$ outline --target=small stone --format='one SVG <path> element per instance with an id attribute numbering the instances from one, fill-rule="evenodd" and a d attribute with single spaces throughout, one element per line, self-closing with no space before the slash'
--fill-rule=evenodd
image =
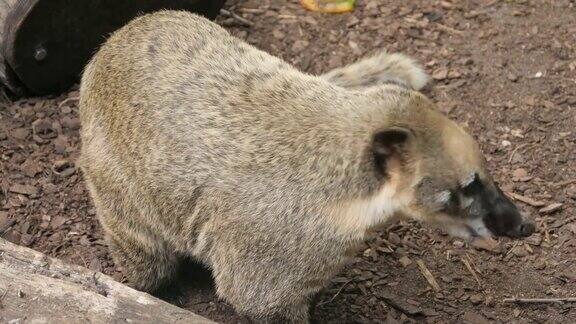
<path id="1" fill-rule="evenodd" d="M 400 258 L 399 261 L 403 267 L 407 267 L 411 265 L 414 262 L 411 259 L 406 256 L 404 256 Z"/>
<path id="2" fill-rule="evenodd" d="M 74 174 L 76 170 L 75 169 L 74 167 L 70 167 L 65 169 L 64 169 L 59 175 L 64 178 L 68 177 Z"/>
<path id="3" fill-rule="evenodd" d="M 443 80 L 447 78 L 448 76 L 449 71 L 447 67 L 441 67 L 432 72 L 432 78 L 435 80 Z"/>
<path id="4" fill-rule="evenodd" d="M 43 229 L 47 229 L 49 227 L 51 219 L 51 216 L 49 215 L 42 215 L 42 222 L 40 223 L 40 227 Z"/>
<path id="5" fill-rule="evenodd" d="M 72 112 L 72 109 L 71 108 L 67 106 L 63 106 L 61 110 L 62 113 L 64 114 L 68 114 Z"/>
<path id="6" fill-rule="evenodd" d="M 390 232 L 388 236 L 388 239 L 391 244 L 396 245 L 400 244 L 401 242 L 401 240 L 399 236 L 395 233 L 394 232 Z"/>
<path id="7" fill-rule="evenodd" d="M 541 78 L 543 75 L 543 73 L 539 71 L 540 72 L 537 72 L 534 76 L 534 78 Z"/>
<path id="8" fill-rule="evenodd" d="M 52 170 L 55 174 L 60 175 L 64 177 L 68 176 L 74 173 L 74 168 L 68 160 L 57 160 L 53 165 Z M 66 175 L 63 174 L 66 172 Z"/>
<path id="9" fill-rule="evenodd" d="M 80 128 L 80 122 L 78 118 L 66 116 L 62 118 L 62 126 L 64 126 L 64 127 L 72 130 L 76 130 Z"/>
<path id="10" fill-rule="evenodd" d="M 309 42 L 305 40 L 298 40 L 294 42 L 291 49 L 293 53 L 299 53 L 306 49 L 309 46 Z"/>
<path id="11" fill-rule="evenodd" d="M 276 30 L 276 29 L 272 32 L 272 36 L 275 38 L 280 40 L 285 38 L 285 34 L 279 30 Z"/>
<path id="12" fill-rule="evenodd" d="M 63 225 L 66 221 L 67 219 L 64 217 L 60 215 L 55 215 L 57 216 L 53 217 L 50 223 L 50 225 L 52 229 L 56 229 Z"/>
<path id="13" fill-rule="evenodd" d="M 511 142 L 507 140 L 503 140 L 501 143 L 503 147 L 508 147 L 512 145 L 512 143 Z"/>
<path id="14" fill-rule="evenodd" d="M 512 81 L 513 82 L 517 82 L 519 78 L 518 77 L 518 76 L 512 73 L 508 73 L 507 76 L 508 80 Z"/>
<path id="15" fill-rule="evenodd" d="M 454 6 L 451 2 L 445 1 L 441 1 L 440 4 L 443 9 L 445 9 L 450 10 L 454 8 Z"/>
<path id="16" fill-rule="evenodd" d="M 448 78 L 451 79 L 457 79 L 461 77 L 462 75 L 462 73 L 458 70 L 450 70 L 448 74 Z"/>
<path id="17" fill-rule="evenodd" d="M 539 213 L 544 214 L 551 214 L 561 209 L 563 205 L 562 203 L 553 203 L 541 209 L 540 208 Z"/>
<path id="18" fill-rule="evenodd" d="M 353 41 L 349 41 L 349 45 L 355 55 L 360 56 L 362 53 L 361 49 L 360 49 L 358 44 L 357 43 Z"/>
<path id="19" fill-rule="evenodd" d="M 33 134 L 43 140 L 50 139 L 57 137 L 57 131 L 53 128 L 52 124 L 49 120 L 43 119 L 38 119 L 32 123 L 32 126 Z"/>
<path id="20" fill-rule="evenodd" d="M 470 302 L 475 305 L 481 304 L 484 299 L 483 295 L 481 294 L 474 294 L 470 296 Z"/>
<path id="21" fill-rule="evenodd" d="M 546 262 L 541 260 L 534 264 L 534 269 L 537 270 L 544 270 L 546 267 Z"/>
<path id="22" fill-rule="evenodd" d="M 528 172 L 524 169 L 523 168 L 519 168 L 515 170 L 514 170 L 512 175 L 514 181 L 519 181 L 519 180 L 524 178 L 528 176 Z"/>
<path id="23" fill-rule="evenodd" d="M 453 246 L 457 248 L 463 248 L 465 244 L 463 244 L 465 243 L 459 240 L 457 240 L 453 242 Z"/>

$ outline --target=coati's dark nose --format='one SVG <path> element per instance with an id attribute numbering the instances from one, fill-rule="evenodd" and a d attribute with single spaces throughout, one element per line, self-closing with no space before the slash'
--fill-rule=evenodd
<path id="1" fill-rule="evenodd" d="M 532 222 L 527 222 L 520 224 L 511 234 L 511 236 L 518 237 L 527 237 L 531 235 L 536 231 L 536 227 L 534 223 Z"/>
<path id="2" fill-rule="evenodd" d="M 480 196 L 478 201 L 483 203 L 479 204 L 483 207 L 484 217 L 484 222 L 490 231 L 497 236 L 507 236 L 516 238 L 529 236 L 535 232 L 536 228 L 535 224 L 525 219 L 516 206 L 497 186 L 494 190 L 486 190 Z"/>

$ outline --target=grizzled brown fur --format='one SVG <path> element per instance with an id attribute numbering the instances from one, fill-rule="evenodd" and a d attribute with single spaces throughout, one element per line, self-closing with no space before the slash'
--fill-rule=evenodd
<path id="1" fill-rule="evenodd" d="M 84 71 L 81 88 L 82 153 L 80 163 L 116 263 L 122 266 L 132 286 L 150 292 L 171 279 L 181 257 L 192 257 L 212 268 L 218 295 L 230 302 L 239 312 L 257 319 L 272 321 L 282 318 L 292 322 L 307 322 L 308 300 L 338 272 L 369 229 L 399 212 L 424 221 L 462 223 L 438 208 L 437 192 L 459 184 L 472 173 L 488 182 L 479 151 L 471 138 L 455 124 L 442 116 L 424 96 L 408 88 L 420 88 L 427 78 L 417 66 L 403 63 L 412 73 L 383 66 L 367 71 L 375 86 L 368 86 L 359 64 L 320 76 L 308 75 L 234 37 L 212 22 L 185 12 L 164 11 L 138 18 L 111 36 Z M 384 55 L 371 58 L 375 64 L 386 65 Z M 387 80 L 401 79 L 403 86 L 388 85 Z M 434 186 L 419 185 L 424 177 Z"/>

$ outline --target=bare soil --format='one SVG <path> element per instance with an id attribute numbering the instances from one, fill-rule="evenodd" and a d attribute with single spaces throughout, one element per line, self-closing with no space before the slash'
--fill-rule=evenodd
<path id="1" fill-rule="evenodd" d="M 498 247 L 471 247 L 438 231 L 410 222 L 394 223 L 370 239 L 347 268 L 343 270 L 319 296 L 311 318 L 320 323 L 476 323 L 499 322 L 536 323 L 576 323 L 576 304 L 517 304 L 504 302 L 509 297 L 541 298 L 576 297 L 576 3 L 572 0 L 486 0 L 452 1 L 384 0 L 360 1 L 352 14 L 332 15 L 307 12 L 294 0 L 230 0 L 225 7 L 254 23 L 251 27 L 228 17 L 219 17 L 217 21 L 239 37 L 272 54 L 283 58 L 306 72 L 316 74 L 349 63 L 383 48 L 410 54 L 422 62 L 434 79 L 426 93 L 436 101 L 442 111 L 467 126 L 480 143 L 494 177 L 517 202 L 523 213 L 538 224 L 537 234 L 520 241 L 501 239 Z M 0 107 L 0 235 L 9 240 L 76 264 L 102 271 L 122 281 L 122 272 L 111 261 L 81 175 L 74 165 L 79 149 L 78 91 L 74 89 L 60 96 L 18 100 Z M 241 321 L 230 306 L 214 297 L 209 271 L 191 265 L 184 274 L 186 295 L 172 300 L 197 313 L 218 321 L 232 323 Z M 424 268 L 428 269 L 440 288 L 436 292 L 423 275 Z"/>

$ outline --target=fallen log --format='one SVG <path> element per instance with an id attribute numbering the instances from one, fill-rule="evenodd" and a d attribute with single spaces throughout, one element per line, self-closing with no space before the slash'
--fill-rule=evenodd
<path id="1" fill-rule="evenodd" d="M 135 290 L 116 281 L 107 275 L 78 266 L 68 264 L 27 248 L 15 245 L 0 238 L 0 322 L 61 323 L 76 323 L 80 322 L 103 323 L 215 323 L 207 319 L 158 299 L 148 294 Z"/>

